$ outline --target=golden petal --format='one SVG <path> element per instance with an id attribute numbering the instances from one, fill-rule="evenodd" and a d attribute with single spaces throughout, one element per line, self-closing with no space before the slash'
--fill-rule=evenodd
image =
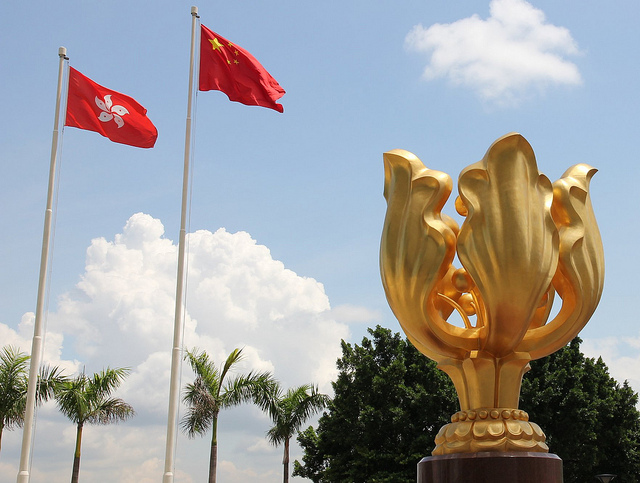
<path id="1" fill-rule="evenodd" d="M 465 329 L 452 326 L 442 319 L 437 304 L 437 289 L 450 269 L 455 254 L 456 232 L 452 227 L 453 220 L 442 216 L 441 211 L 451 192 L 452 181 L 448 174 L 426 168 L 416 156 L 405 150 L 394 150 L 384 154 L 385 172 L 385 196 L 388 202 L 381 243 L 380 261 L 382 281 L 389 304 L 408 337 L 421 352 L 436 361 L 446 357 L 462 358 L 468 348 L 475 348 L 476 342 L 468 338 L 461 337 Z"/>
<path id="2" fill-rule="evenodd" d="M 554 183 L 554 195 L 552 213 L 560 235 L 559 261 L 558 268 L 553 280 L 553 286 L 562 300 L 561 310 L 552 321 L 541 327 L 533 329 L 528 333 L 518 349 L 530 352 L 533 358 L 543 357 L 561 348 L 577 335 L 587 322 L 597 307 L 602 293 L 604 281 L 604 252 L 601 238 L 589 195 L 590 180 L 597 170 L 585 164 L 578 164 L 568 169 L 560 180 Z"/>
<path id="3" fill-rule="evenodd" d="M 524 431 L 523 425 L 519 421 L 507 420 L 509 421 L 505 421 L 507 431 L 511 436 L 516 437 L 520 437 Z"/>
<path id="4" fill-rule="evenodd" d="M 559 239 L 556 227 L 551 216 L 553 190 L 549 179 L 539 172 L 532 148 L 521 135 L 513 133 L 502 137 L 491 146 L 482 160 L 464 169 L 459 178 L 460 197 L 468 212 L 467 217 L 460 230 L 457 247 L 460 260 L 475 283 L 484 304 L 488 328 L 485 341 L 481 342 L 481 348 L 499 357 L 511 352 L 524 336 L 544 294 L 548 289 L 556 269 Z"/>

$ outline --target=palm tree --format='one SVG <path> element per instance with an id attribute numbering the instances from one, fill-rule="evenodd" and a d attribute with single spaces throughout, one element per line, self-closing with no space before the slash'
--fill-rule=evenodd
<path id="1" fill-rule="evenodd" d="M 267 438 L 274 446 L 284 443 L 284 451 L 283 462 L 284 472 L 283 483 L 289 483 L 289 452 L 290 440 L 299 430 L 301 425 L 312 416 L 326 407 L 331 400 L 328 396 L 317 392 L 317 387 L 306 384 L 295 388 L 291 388 L 283 395 L 282 390 L 278 387 L 272 406 L 268 409 L 274 425 L 267 433 Z"/>
<path id="2" fill-rule="evenodd" d="M 28 381 L 29 361 L 30 356 L 11 346 L 5 346 L 0 353 L 0 449 L 3 429 L 12 430 L 23 425 L 26 405 Z M 51 397 L 57 385 L 66 379 L 58 367 L 42 366 L 40 370 L 36 392 L 36 403 L 40 404 Z"/>
<path id="3" fill-rule="evenodd" d="M 209 470 L 209 483 L 216 483 L 217 459 L 217 423 L 220 410 L 238 405 L 244 402 L 252 402 L 258 405 L 262 410 L 267 410 L 274 394 L 277 384 L 269 372 L 258 373 L 250 372 L 245 375 L 237 375 L 232 379 L 225 382 L 225 378 L 230 370 L 242 360 L 242 349 L 235 348 L 230 354 L 221 369 L 217 368 L 205 351 L 199 352 L 197 348 L 186 352 L 185 359 L 187 359 L 196 375 L 194 382 L 186 385 L 183 400 L 188 406 L 187 411 L 181 422 L 181 429 L 192 439 L 197 434 L 203 436 L 211 427 L 212 433 Z"/>
<path id="4" fill-rule="evenodd" d="M 132 417 L 135 413 L 131 406 L 119 398 L 111 397 L 112 393 L 116 390 L 124 379 L 129 373 L 129 368 L 108 368 L 89 377 L 83 372 L 77 376 L 62 383 L 55 392 L 55 396 L 59 410 L 73 422 L 77 425 L 77 432 L 71 483 L 77 483 L 79 474 L 82 434 L 84 424 L 103 424 L 116 423 Z"/>

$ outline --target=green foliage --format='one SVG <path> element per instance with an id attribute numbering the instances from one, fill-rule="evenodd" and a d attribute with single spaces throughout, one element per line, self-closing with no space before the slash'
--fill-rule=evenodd
<path id="1" fill-rule="evenodd" d="M 300 434 L 298 441 L 304 450 L 303 463 L 294 462 L 294 475 L 306 477 L 315 482 L 359 482 L 378 483 L 416 480 L 416 463 L 433 449 L 435 436 L 440 427 L 449 421 L 450 415 L 457 409 L 455 391 L 447 376 L 436 368 L 434 363 L 416 351 L 408 342 L 389 330 L 379 326 L 374 330 L 369 329 L 372 339 L 364 338 L 361 346 L 342 343 L 342 356 L 338 361 L 339 377 L 333 385 L 335 396 L 327 412 L 319 420 L 317 432 L 310 428 Z"/>
<path id="2" fill-rule="evenodd" d="M 217 421 L 221 410 L 247 402 L 252 402 L 267 412 L 272 406 L 273 396 L 276 391 L 276 383 L 270 372 L 257 373 L 251 372 L 245 375 L 237 375 L 229 380 L 225 379 L 227 375 L 242 359 L 242 349 L 236 348 L 230 353 L 222 367 L 218 369 L 206 352 L 195 349 L 186 352 L 185 357 L 196 375 L 194 382 L 185 385 L 183 399 L 187 406 L 187 410 L 181 422 L 181 429 L 192 439 L 196 434 L 203 436 L 211 429 L 212 433 L 208 482 L 215 483 L 217 470 Z"/>
<path id="3" fill-rule="evenodd" d="M 1 419 L 0 423 L 1 427 L 11 430 L 17 427 L 22 427 L 26 402 L 27 385 L 28 381 L 29 356 L 20 352 L 14 347 L 8 346 L 3 348 L 2 353 L 0 353 L 0 415 Z"/>
<path id="4" fill-rule="evenodd" d="M 89 376 L 83 372 L 73 378 L 63 381 L 55 388 L 54 395 L 60 412 L 76 425 L 76 438 L 71 483 L 77 483 L 79 479 L 82 437 L 84 424 L 103 425 L 127 420 L 135 414 L 134 408 L 120 398 L 112 397 L 113 392 L 117 389 L 130 372 L 128 368 L 107 368 L 102 371 Z"/>
<path id="5" fill-rule="evenodd" d="M 274 425 L 267 433 L 267 438 L 269 442 L 277 446 L 288 440 L 297 433 L 301 425 L 312 416 L 326 407 L 330 403 L 330 398 L 324 394 L 318 393 L 317 388 L 309 384 L 307 384 L 287 390 L 284 395 L 279 387 L 275 395 L 272 408 L 270 414 Z"/>
<path id="6" fill-rule="evenodd" d="M 417 464 L 421 458 L 431 454 L 437 432 L 458 408 L 457 396 L 447 376 L 399 335 L 378 326 L 369 330 L 372 340 L 365 337 L 360 346 L 342 342 L 342 356 L 338 361 L 339 376 L 334 384 L 335 398 L 319 421 L 317 429 L 310 427 L 299 434 L 298 441 L 305 452 L 301 462 L 295 461 L 293 474 L 308 478 L 317 483 L 344 483 L 349 482 L 388 483 L 415 481 Z M 615 473 L 621 482 L 640 483 L 640 414 L 637 408 L 638 396 L 626 383 L 619 385 L 609 374 L 604 361 L 587 358 L 579 351 L 580 339 L 575 339 L 571 344 L 552 355 L 530 364 L 532 368 L 523 379 L 520 405 L 546 433 L 550 451 L 563 458 L 565 483 L 580 483 L 594 480 L 594 474 Z"/>
<path id="7" fill-rule="evenodd" d="M 621 386 L 609 374 L 603 359 L 586 358 L 580 351 L 580 339 L 576 338 L 568 346 L 545 358 L 531 363 L 532 369 L 524 376 L 521 393 L 520 407 L 529 413 L 530 419 L 541 427 L 547 436 L 547 443 L 551 452 L 557 454 L 563 461 L 565 483 L 580 483 L 593 480 L 595 474 L 610 473 L 618 475 L 616 480 L 632 483 L 640 483 L 640 413 L 637 409 L 638 397 L 625 381 Z"/>
<path id="8" fill-rule="evenodd" d="M 289 389 L 283 394 L 282 389 L 277 386 L 269 412 L 274 424 L 267 433 L 267 438 L 271 444 L 277 446 L 284 443 L 283 467 L 284 474 L 283 483 L 289 482 L 289 447 L 290 439 L 298 432 L 301 425 L 312 416 L 326 407 L 330 401 L 329 397 L 318 392 L 316 387 L 309 384 Z"/>
<path id="9" fill-rule="evenodd" d="M 125 420 L 133 416 L 135 412 L 131 406 L 119 398 L 111 397 L 111 395 L 120 385 L 129 372 L 127 368 L 107 368 L 102 371 L 89 376 L 83 372 L 77 376 L 61 383 L 55 392 L 55 396 L 60 412 L 66 416 L 69 420 L 78 425 L 89 424 L 103 425 Z"/>
<path id="10" fill-rule="evenodd" d="M 236 348 L 230 353 L 222 367 L 218 369 L 205 351 L 199 351 L 195 349 L 186 352 L 185 358 L 191 366 L 196 376 L 194 382 L 185 385 L 183 400 L 187 405 L 187 411 L 181 422 L 182 430 L 190 437 L 195 437 L 196 434 L 203 435 L 216 423 L 220 410 L 238 405 L 245 402 L 253 402 L 264 410 L 268 410 L 271 400 L 271 395 L 274 391 L 275 382 L 270 372 L 257 373 L 251 372 L 245 375 L 238 375 L 225 382 L 227 375 L 243 358 L 241 349 Z"/>
<path id="11" fill-rule="evenodd" d="M 11 346 L 5 346 L 0 353 L 0 443 L 2 436 L 3 429 L 12 430 L 23 425 L 26 406 L 28 383 L 29 362 L 30 356 Z M 42 366 L 39 372 L 36 393 L 36 403 L 40 404 L 53 396 L 54 391 L 59 384 L 66 380 L 58 367 Z"/>

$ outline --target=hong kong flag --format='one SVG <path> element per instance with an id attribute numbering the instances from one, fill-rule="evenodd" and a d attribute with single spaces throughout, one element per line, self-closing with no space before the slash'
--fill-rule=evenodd
<path id="1" fill-rule="evenodd" d="M 157 138 L 157 129 L 146 115 L 147 110 L 134 99 L 118 92 L 106 88 L 96 83 L 70 66 L 69 71 L 69 82 L 67 106 L 65 125 L 78 128 L 97 132 L 115 142 L 143 148 L 149 148 L 153 147 Z"/>

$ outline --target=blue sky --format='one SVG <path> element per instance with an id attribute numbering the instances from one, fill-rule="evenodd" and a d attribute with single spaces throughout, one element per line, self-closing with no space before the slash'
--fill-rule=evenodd
<path id="1" fill-rule="evenodd" d="M 247 368 L 270 368 L 286 387 L 313 381 L 329 392 L 342 337 L 356 343 L 375 323 L 401 330 L 386 303 L 379 276 L 378 251 L 384 213 L 382 153 L 398 147 L 415 153 L 428 167 L 449 173 L 455 179 L 464 167 L 480 159 L 494 140 L 512 130 L 522 133 L 536 152 L 539 169 L 554 181 L 571 165 L 584 162 L 600 169 L 591 182 L 591 196 L 605 246 L 606 282 L 600 306 L 581 335 L 588 356 L 602 355 L 614 376 L 640 389 L 640 337 L 629 279 L 639 268 L 636 250 L 639 227 L 628 219 L 639 203 L 637 153 L 640 72 L 638 68 L 640 8 L 634 1 L 525 1 L 519 0 L 365 2 L 240 2 L 199 4 L 201 23 L 253 53 L 288 92 L 281 100 L 285 113 L 229 102 L 221 92 L 198 93 L 190 218 L 191 243 L 185 344 L 207 349 L 220 362 L 235 346 L 247 347 Z M 191 3 L 179 1 L 37 2 L 4 2 L 0 7 L 0 45 L 5 56 L 0 83 L 0 159 L 0 341 L 29 350 L 35 304 L 53 120 L 59 45 L 67 47 L 70 65 L 100 84 L 131 96 L 145 106 L 160 135 L 150 151 L 114 144 L 95 133 L 68 128 L 63 132 L 45 358 L 70 370 L 96 371 L 107 365 L 131 367 L 133 374 L 121 393 L 139 412 L 135 419 L 119 426 L 87 428 L 80 476 L 90 481 L 160 481 L 163 466 L 168 362 L 171 341 L 188 78 Z M 280 449 L 269 448 L 263 437 L 270 422 L 250 407 L 221 414 L 220 482 L 275 482 L 281 479 Z M 31 481 L 67 481 L 71 470 L 74 429 L 49 404 L 39 411 Z M 191 441 L 179 436 L 176 482 L 202 481 L 207 470 L 208 438 Z M 20 431 L 5 432 L 0 460 L 0 482 L 16 481 Z M 456 217 L 451 198 L 444 212 Z M 185 367 L 183 382 L 192 376 Z"/>

